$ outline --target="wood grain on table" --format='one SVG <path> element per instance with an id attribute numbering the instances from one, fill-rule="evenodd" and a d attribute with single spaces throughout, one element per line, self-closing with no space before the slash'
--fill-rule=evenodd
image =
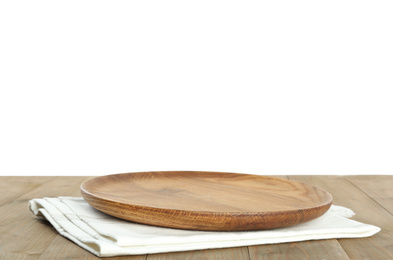
<path id="1" fill-rule="evenodd" d="M 340 239 L 333 239 L 280 244 L 194 251 L 147 255 L 104 258 L 105 259 L 133 259 L 137 260 L 148 259 L 287 259 L 393 259 L 393 190 L 393 176 L 377 176 L 280 176 L 286 178 L 304 182 L 323 189 L 332 194 L 334 199 L 333 204 L 351 208 L 356 214 L 353 219 L 366 223 L 376 225 L 382 228 L 380 232 L 370 238 Z M 92 177 L 56 177 L 52 176 L 44 177 L 19 177 L 5 176 L 0 178 L 0 187 L 2 191 L 0 198 L 0 259 L 100 259 L 60 235 L 50 224 L 35 217 L 27 208 L 28 201 L 33 198 L 67 196 L 80 196 L 79 184 Z"/>

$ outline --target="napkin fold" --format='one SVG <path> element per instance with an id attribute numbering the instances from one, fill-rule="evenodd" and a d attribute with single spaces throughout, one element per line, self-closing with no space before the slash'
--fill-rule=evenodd
<path id="1" fill-rule="evenodd" d="M 124 255 L 134 255 L 181 251 L 221 248 L 280 243 L 321 239 L 369 237 L 380 231 L 379 227 L 358 222 L 350 219 L 355 213 L 347 208 L 333 205 L 327 213 L 320 217 L 309 222 L 286 228 L 258 231 L 247 231 L 225 232 L 201 231 L 184 230 L 158 227 L 134 223 L 115 218 L 100 212 L 89 205 L 83 198 L 75 197 L 60 197 L 56 198 L 50 198 L 34 199 L 29 201 L 29 209 L 38 217 L 48 220 L 59 233 L 83 248 L 100 257 L 106 257 Z"/>

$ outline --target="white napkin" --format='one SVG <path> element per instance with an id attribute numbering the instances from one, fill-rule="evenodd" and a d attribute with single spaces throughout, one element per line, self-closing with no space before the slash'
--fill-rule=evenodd
<path id="1" fill-rule="evenodd" d="M 59 197 L 55 198 L 34 199 L 29 201 L 29 208 L 36 216 L 46 218 L 60 234 L 85 249 L 100 257 L 105 257 L 123 255 L 133 255 L 218 248 L 222 248 L 301 241 L 321 239 L 366 237 L 371 236 L 380 231 L 379 227 L 361 223 L 350 219 L 355 213 L 350 209 L 338 206 L 332 206 L 330 210 L 322 216 L 309 222 L 291 227 L 264 231 L 224 232 L 196 231 L 156 227 L 121 220 L 102 213 L 90 206 L 83 198 L 71 197 Z"/>

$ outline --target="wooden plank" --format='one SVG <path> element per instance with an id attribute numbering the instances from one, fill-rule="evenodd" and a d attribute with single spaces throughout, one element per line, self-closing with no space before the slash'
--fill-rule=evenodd
<path id="1" fill-rule="evenodd" d="M 358 214 L 353 219 L 364 223 L 371 224 L 381 227 L 382 231 L 370 238 L 340 239 L 338 240 L 350 259 L 393 259 L 393 249 L 392 245 L 393 237 L 393 216 L 387 211 L 361 190 L 343 177 L 337 176 L 289 176 L 290 179 L 301 181 L 315 186 L 324 189 L 332 194 L 334 198 L 333 204 L 348 207 Z"/>
<path id="2" fill-rule="evenodd" d="M 41 182 L 36 178 L 17 177 L 5 176 L 1 176 L 0 179 L 0 189 L 2 193 L 0 197 L 0 206 L 4 205 L 5 204 L 14 200 L 23 194 L 28 192 L 36 188 L 41 185 Z M 51 178 L 46 178 L 47 181 Z"/>
<path id="3" fill-rule="evenodd" d="M 249 246 L 250 259 L 266 260 L 293 259 L 349 259 L 347 255 L 337 240 L 330 240 L 326 240 L 308 241 L 293 243 L 287 243 L 274 245 L 254 246 Z"/>
<path id="4" fill-rule="evenodd" d="M 54 176 L 0 176 L 1 179 L 5 178 L 4 179 L 5 181 L 9 183 L 13 183 L 24 182 L 24 183 L 29 182 L 39 183 L 41 184 L 45 182 L 47 182 L 60 177 Z"/>
<path id="5" fill-rule="evenodd" d="M 66 196 L 80 196 L 80 192 L 78 190 L 81 182 L 87 178 L 85 177 L 59 177 L 52 180 L 53 181 L 46 182 L 34 189 L 26 193 L 14 200 L 0 207 L 0 222 L 2 226 L 14 223 L 17 221 L 31 219 L 36 219 L 31 212 L 27 210 L 28 200 L 35 198 L 49 197 Z"/>
<path id="6" fill-rule="evenodd" d="M 234 248 L 215 249 L 207 250 L 188 251 L 182 252 L 167 253 L 157 254 L 152 254 L 147 256 L 147 260 L 177 260 L 175 259 L 181 260 L 188 259 L 186 260 L 203 259 L 215 259 L 236 260 L 249 259 L 249 255 L 247 247 L 236 247 Z"/>
<path id="7" fill-rule="evenodd" d="M 57 235 L 57 233 L 51 225 L 45 221 L 40 221 L 28 210 L 27 206 L 28 200 L 33 198 L 65 196 L 80 196 L 78 191 L 80 184 L 87 177 L 59 177 L 47 182 L 26 193 L 14 200 L 0 207 L 0 234 L 2 234 L 0 238 L 0 259 L 12 256 L 12 260 L 18 257 L 23 257 L 27 259 L 37 259 L 40 255 L 48 246 Z"/>
<path id="8" fill-rule="evenodd" d="M 52 241 L 52 242 L 44 252 L 38 259 L 40 260 L 51 259 L 64 259 L 75 260 L 77 259 L 97 260 L 102 258 L 97 257 L 91 253 L 81 248 L 72 242 L 59 235 Z M 145 260 L 147 255 L 141 255 L 139 256 L 130 256 L 110 257 L 104 259 L 113 260 L 129 259 L 132 260 Z"/>
<path id="9" fill-rule="evenodd" d="M 363 175 L 361 176 L 347 176 L 346 178 L 369 196 L 372 198 L 391 213 L 393 214 L 393 175 L 381 175 L 377 176 Z"/>
<path id="10" fill-rule="evenodd" d="M 37 258 L 32 258 L 32 256 L 30 255 L 15 253 L 1 253 L 1 259 L 4 260 L 26 260 L 35 259 Z"/>

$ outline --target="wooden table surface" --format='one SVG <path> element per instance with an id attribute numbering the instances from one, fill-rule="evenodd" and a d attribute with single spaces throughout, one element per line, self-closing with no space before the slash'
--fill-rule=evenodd
<path id="1" fill-rule="evenodd" d="M 334 198 L 333 204 L 347 207 L 358 213 L 353 219 L 366 223 L 376 225 L 383 229 L 377 234 L 368 238 L 344 239 L 336 239 L 267 245 L 183 252 L 106 258 L 104 259 L 131 259 L 135 260 L 144 259 L 154 260 L 159 259 L 276 259 L 393 259 L 393 176 L 294 176 L 278 176 L 285 178 L 301 181 L 323 189 L 331 193 Z M 28 201 L 33 198 L 67 196 L 80 196 L 79 186 L 85 180 L 92 177 L 57 177 L 53 176 L 13 177 L 0 177 L 1 194 L 0 199 L 0 259 L 100 259 L 59 235 L 53 227 L 47 222 L 36 218 L 27 208 Z"/>

